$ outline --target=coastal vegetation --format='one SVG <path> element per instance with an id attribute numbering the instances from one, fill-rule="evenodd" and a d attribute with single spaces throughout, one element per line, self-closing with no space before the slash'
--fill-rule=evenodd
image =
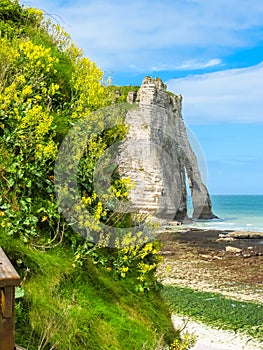
<path id="1" fill-rule="evenodd" d="M 72 42 L 69 35 L 40 10 L 20 6 L 17 1 L 0 0 L 0 189 L 0 244 L 21 276 L 22 283 L 16 294 L 16 342 L 28 349 L 139 349 L 159 349 L 163 347 L 181 350 L 189 348 L 189 341 L 181 339 L 179 331 L 175 331 L 172 324 L 169 309 L 160 294 L 160 285 L 153 274 L 161 258 L 159 241 L 149 241 L 139 230 L 135 236 L 126 231 L 119 239 L 114 241 L 113 248 L 107 247 L 109 237 L 103 236 L 100 223 L 123 228 L 137 223 L 128 215 L 114 214 L 113 210 L 102 200 L 94 187 L 93 174 L 96 164 L 106 149 L 123 138 L 127 130 L 122 118 L 122 112 L 126 107 L 117 107 L 119 120 L 114 127 L 107 128 L 106 118 L 111 112 L 110 106 L 122 101 L 130 88 L 120 88 L 122 94 L 116 99 L 116 87 L 110 87 L 110 81 L 103 76 L 103 72 Z M 78 190 L 81 200 L 80 208 L 74 208 L 78 221 L 90 240 L 75 232 L 62 215 L 56 198 L 54 172 L 60 145 L 68 132 L 84 119 L 90 137 L 80 159 L 77 172 Z M 126 200 L 130 186 L 129 179 L 119 179 L 118 174 L 113 173 L 106 200 Z M 90 220 L 84 220 L 81 216 L 81 206 L 90 212 Z M 65 187 L 70 188 L 70 179 Z"/>
<path id="2" fill-rule="evenodd" d="M 176 314 L 187 316 L 216 328 L 228 330 L 232 330 L 236 332 L 242 332 L 260 341 L 263 341 L 263 329 L 262 325 L 263 315 L 262 304 L 254 302 L 240 301 L 224 297 L 219 293 L 203 292 L 195 290 L 191 288 L 178 286 L 169 285 L 164 287 L 162 294 L 165 299 L 173 309 Z"/>

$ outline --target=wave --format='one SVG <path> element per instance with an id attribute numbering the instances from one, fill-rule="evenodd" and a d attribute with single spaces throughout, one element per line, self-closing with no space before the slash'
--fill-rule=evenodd
<path id="1" fill-rule="evenodd" d="M 248 231 L 263 232 L 263 195 L 213 195 L 211 196 L 213 207 L 213 212 L 220 218 L 207 221 L 197 221 L 187 225 L 187 227 L 192 226 L 190 227 L 201 229 L 207 229 L 231 231 Z M 192 211 L 191 205 L 189 205 L 189 215 L 191 215 Z"/>

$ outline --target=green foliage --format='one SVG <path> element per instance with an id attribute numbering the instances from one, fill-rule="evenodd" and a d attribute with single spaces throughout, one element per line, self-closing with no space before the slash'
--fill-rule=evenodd
<path id="1" fill-rule="evenodd" d="M 25 242 L 31 241 L 38 245 L 52 242 L 55 237 L 60 239 L 62 227 L 69 231 L 58 213 L 55 199 L 53 170 L 59 143 L 74 121 L 87 115 L 95 109 L 110 104 L 110 94 L 106 87 L 100 83 L 103 73 L 96 65 L 87 58 L 82 56 L 81 51 L 70 41 L 70 37 L 63 29 L 49 21 L 43 22 L 42 12 L 34 9 L 24 9 L 15 2 L 9 1 L 0 1 L 2 12 L 0 19 L 0 25 L 4 26 L 8 22 L 12 28 L 20 28 L 10 36 L 8 31 L 0 33 L 0 66 L 0 131 L 1 141 L 0 148 L 6 156 L 2 158 L 0 176 L 1 193 L 0 198 L 0 225 L 8 235 L 18 236 Z M 93 154 L 98 150 L 100 154 L 107 144 L 106 138 L 101 143 L 101 150 L 97 147 Z M 115 129 L 115 135 L 119 134 L 119 130 Z M 92 180 L 92 173 L 88 174 Z"/>
<path id="2" fill-rule="evenodd" d="M 0 245 L 2 246 L 22 278 L 22 287 L 24 292 L 16 300 L 16 342 L 30 350 L 70 349 L 75 350 L 92 350 L 112 348 L 117 350 L 128 349 L 155 349 L 162 336 L 162 345 L 172 343 L 180 334 L 173 329 L 167 305 L 156 291 L 150 291 L 146 294 L 133 291 L 133 278 L 113 279 L 112 274 L 100 265 L 94 265 L 88 258 L 80 269 L 73 266 L 74 258 L 73 252 L 65 247 L 58 247 L 47 252 L 35 250 L 15 239 L 0 236 Z"/>
<path id="3" fill-rule="evenodd" d="M 5 36 L 9 38 L 14 37 L 18 35 L 23 36 L 27 35 L 31 28 L 37 29 L 39 26 L 43 15 L 42 11 L 37 10 L 32 8 L 22 8 L 18 3 L 18 1 L 2 0 L 0 2 L 1 13 L 0 14 L 0 36 Z"/>
<path id="4" fill-rule="evenodd" d="M 109 128 L 105 125 L 103 113 L 90 113 L 113 102 L 112 94 L 106 83 L 102 84 L 103 72 L 87 58 L 82 56 L 82 51 L 76 47 L 65 30 L 48 19 L 44 21 L 42 12 L 36 9 L 20 7 L 17 2 L 2 0 L 0 4 L 3 9 L 0 24 L 4 25 L 10 20 L 10 27 L 22 29 L 9 35 L 8 31 L 0 33 L 0 75 L 1 79 L 0 90 L 0 130 L 1 142 L 0 147 L 3 152 L 0 173 L 0 183 L 2 192 L 0 196 L 0 225 L 6 234 L 21 238 L 25 242 L 30 242 L 36 245 L 48 245 L 56 240 L 60 240 L 62 235 L 72 241 L 71 230 L 65 223 L 58 212 L 55 197 L 53 172 L 59 144 L 72 126 L 82 119 L 88 121 L 86 125 L 88 129 L 97 129 L 91 137 L 78 167 L 78 182 L 83 201 L 96 222 L 107 219 L 113 212 L 99 201 L 93 187 L 93 173 L 98 160 L 106 149 L 123 138 L 127 130 L 122 118 L 115 127 Z M 125 180 L 115 179 L 111 186 L 109 196 L 122 199 L 127 198 L 128 192 Z M 87 223 L 88 227 L 93 227 Z"/>
<path id="5" fill-rule="evenodd" d="M 116 279 L 124 279 L 128 277 L 133 281 L 133 290 L 141 292 L 149 291 L 153 289 L 159 290 L 160 286 L 155 279 L 154 274 L 157 266 L 162 259 L 159 251 L 160 249 L 160 242 L 156 241 L 148 241 L 149 237 L 143 237 L 143 233 L 140 231 L 136 234 L 132 234 L 131 232 L 124 234 L 122 238 L 118 237 L 115 243 L 115 248 L 106 248 L 108 243 L 106 238 L 106 245 L 105 242 L 105 237 L 103 236 L 104 240 L 100 240 L 96 245 L 92 244 L 87 241 L 77 249 L 75 257 L 75 263 L 78 265 L 82 265 L 87 258 L 91 258 L 94 264 L 103 266 L 107 271 L 111 271 Z"/>
<path id="6" fill-rule="evenodd" d="M 226 298 L 220 294 L 215 293 L 201 292 L 187 288 L 171 286 L 165 286 L 162 291 L 162 295 L 173 308 L 176 313 L 187 315 L 193 318 L 210 325 L 224 329 L 228 329 L 241 332 L 245 332 L 251 336 L 263 341 L 263 329 L 262 325 L 263 313 L 261 304 L 233 300 Z"/>

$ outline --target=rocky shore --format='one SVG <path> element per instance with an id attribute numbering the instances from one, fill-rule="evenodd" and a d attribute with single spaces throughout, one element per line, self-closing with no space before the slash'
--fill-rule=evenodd
<path id="1" fill-rule="evenodd" d="M 158 279 L 164 284 L 172 284 L 185 286 L 201 291 L 218 292 L 228 297 L 239 300 L 259 302 L 263 302 L 263 233 L 253 232 L 239 232 L 235 231 L 229 232 L 209 230 L 184 229 L 171 225 L 164 225 L 160 231 L 158 237 L 163 243 L 162 252 L 164 259 L 157 272 Z M 250 337 L 225 330 L 215 329 L 203 324 L 181 316 L 173 315 L 173 321 L 175 328 L 197 335 L 197 342 L 192 350 L 256 350 L 263 349 L 263 345 Z"/>
<path id="2" fill-rule="evenodd" d="M 164 257 L 164 261 L 157 271 L 158 278 L 165 284 L 178 284 L 205 291 L 215 291 L 234 298 L 243 300 L 258 301 L 262 302 L 263 298 L 263 233 L 247 232 L 227 232 L 206 230 L 198 230 L 189 228 L 188 230 L 167 226 L 159 233 L 158 238 L 163 242 L 162 253 Z"/>

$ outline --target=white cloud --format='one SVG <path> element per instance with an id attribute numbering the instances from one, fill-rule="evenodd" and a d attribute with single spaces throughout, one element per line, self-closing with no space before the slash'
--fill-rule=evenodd
<path id="1" fill-rule="evenodd" d="M 263 74 L 263 61 L 261 64 L 247 68 L 227 70 L 223 71 L 200 75 L 189 76 L 185 78 L 173 79 L 166 82 L 170 91 L 183 95 L 183 112 L 185 120 L 190 124 L 212 124 L 218 122 L 223 122 L 259 123 L 263 123 L 263 82 L 262 78 Z"/>
<path id="2" fill-rule="evenodd" d="M 165 65 L 169 67 L 182 67 L 185 61 L 213 61 L 211 57 L 219 57 L 225 49 L 232 50 L 238 47 L 243 47 L 261 39 L 261 35 L 256 36 L 252 30 L 262 25 L 263 5 L 262 0 L 244 0 L 241 4 L 239 0 L 188 0 L 184 1 L 176 0 L 135 0 L 127 2 L 120 0 L 84 0 L 64 1 L 24 0 L 24 2 L 46 10 L 47 12 L 59 15 L 63 20 L 67 31 L 71 34 L 75 42 L 84 49 L 87 55 L 105 69 L 129 70 L 129 66 L 132 64 L 142 70 L 149 70 L 153 67 Z"/>
<path id="3" fill-rule="evenodd" d="M 198 70 L 206 68 L 218 66 L 218 65 L 222 64 L 222 60 L 217 58 L 206 61 L 188 60 L 184 62 L 183 62 L 179 65 L 174 65 L 160 64 L 155 66 L 150 70 L 154 71 L 158 71 L 171 70 L 169 71 L 176 70 Z"/>

